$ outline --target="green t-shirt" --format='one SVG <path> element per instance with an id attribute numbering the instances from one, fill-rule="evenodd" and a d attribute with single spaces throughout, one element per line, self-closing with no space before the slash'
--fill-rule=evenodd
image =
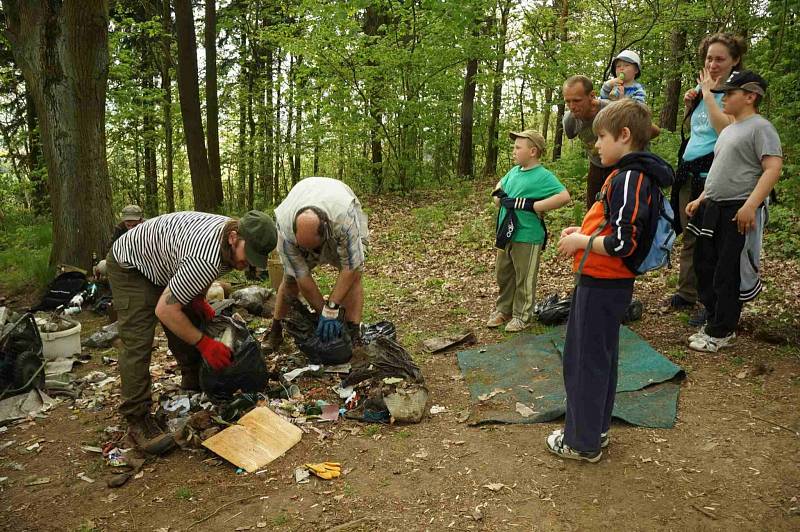
<path id="1" fill-rule="evenodd" d="M 501 188 L 512 198 L 536 198 L 541 199 L 550 197 L 565 190 L 564 185 L 557 179 L 555 175 L 540 164 L 532 168 L 523 171 L 519 165 L 513 167 L 502 179 L 500 183 Z M 518 225 L 512 237 L 512 242 L 518 242 L 536 244 L 542 243 L 544 239 L 544 231 L 537 214 L 527 211 L 517 210 Z M 498 224 L 505 218 L 506 209 L 501 206 L 498 218 Z"/>

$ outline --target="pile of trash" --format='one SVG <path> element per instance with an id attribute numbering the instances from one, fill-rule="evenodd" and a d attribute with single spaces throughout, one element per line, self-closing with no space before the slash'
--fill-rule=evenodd
<path id="1" fill-rule="evenodd" d="M 173 436 L 178 448 L 206 448 L 245 471 L 253 471 L 286 452 L 306 434 L 328 437 L 341 420 L 375 423 L 419 423 L 425 414 L 429 396 L 421 370 L 397 341 L 395 326 L 387 320 L 361 327 L 355 348 L 348 331 L 332 342 L 323 343 L 315 336 L 317 315 L 300 301 L 293 301 L 285 326 L 297 349 L 284 348 L 265 355 L 257 335 L 267 332 L 263 318 L 273 315 L 275 292 L 257 285 L 230 293 L 216 294 L 212 303 L 218 315 L 203 328 L 205 333 L 228 346 L 232 352 L 232 365 L 218 373 L 203 363 L 200 374 L 200 391 L 190 393 L 180 388 L 181 376 L 163 335 L 157 335 L 151 367 L 156 421 Z M 91 349 L 107 349 L 87 373 L 73 373 L 73 368 L 91 358 L 90 353 L 47 361 L 45 387 L 51 394 L 67 396 L 73 411 L 97 412 L 116 409 L 121 389 L 114 341 L 119 335 L 116 321 L 95 331 L 80 344 Z M 106 427 L 104 442 L 88 451 L 101 455 L 112 474 L 107 485 L 117 487 L 142 474 L 143 457 L 130 450 L 120 426 Z M 75 322 L 56 312 L 39 315 L 38 330 L 52 332 L 68 330 Z M 42 397 L 41 415 L 61 401 Z M 0 308 L 0 320 L 11 317 Z"/>

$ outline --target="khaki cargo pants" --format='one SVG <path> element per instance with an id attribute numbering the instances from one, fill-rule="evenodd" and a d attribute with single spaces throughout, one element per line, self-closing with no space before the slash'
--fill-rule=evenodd
<path id="1" fill-rule="evenodd" d="M 121 380 L 122 401 L 119 412 L 126 417 L 139 417 L 150 412 L 152 401 L 150 363 L 156 324 L 158 320 L 155 314 L 155 307 L 165 287 L 155 285 L 134 268 L 123 268 L 117 263 L 111 250 L 107 256 L 107 269 L 114 302 L 114 307 L 117 312 L 119 336 L 123 345 L 118 361 Z M 164 326 L 169 348 L 175 357 L 184 376 L 189 375 L 195 376 L 200 372 L 201 356 L 195 347 L 184 342 Z M 194 325 L 199 325 L 201 319 L 187 306 L 183 311 Z"/>
<path id="2" fill-rule="evenodd" d="M 496 263 L 496 277 L 500 292 L 496 304 L 496 310 L 506 315 L 510 315 L 527 323 L 531 322 L 534 305 L 541 249 L 541 244 L 535 244 L 516 242 L 508 242 L 504 250 L 497 250 Z"/>

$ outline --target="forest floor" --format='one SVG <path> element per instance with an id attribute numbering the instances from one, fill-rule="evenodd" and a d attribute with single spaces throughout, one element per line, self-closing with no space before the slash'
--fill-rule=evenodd
<path id="1" fill-rule="evenodd" d="M 660 307 L 675 283 L 676 267 L 638 281 L 634 296 L 645 302 L 645 315 L 631 327 L 657 350 L 685 369 L 675 428 L 667 430 L 644 429 L 614 421 L 611 442 L 599 464 L 577 463 L 552 456 L 544 448 L 544 438 L 561 423 L 472 427 L 458 421 L 458 413 L 470 407 L 469 395 L 457 365 L 455 353 L 425 354 L 421 340 L 466 328 L 474 331 L 479 345 L 501 342 L 510 335 L 482 327 L 495 299 L 489 182 L 462 189 L 367 199 L 373 239 L 366 270 L 367 320 L 392 319 L 400 339 L 421 366 L 431 393 L 431 403 L 447 407 L 445 413 L 430 415 L 414 426 L 366 425 L 339 420 L 324 439 L 312 432 L 262 474 L 238 475 L 229 463 L 211 460 L 209 451 L 178 451 L 147 463 L 143 476 L 114 491 L 106 487 L 103 460 L 81 450 L 81 446 L 102 443 L 104 428 L 118 424 L 114 401 L 95 412 L 72 409 L 67 401 L 43 419 L 11 425 L 0 440 L 0 506 L 0 528 L 11 530 L 465 530 L 800 530 L 800 352 L 798 345 L 800 274 L 797 262 L 773 259 L 765 252 L 766 292 L 745 310 L 738 344 L 716 355 L 688 351 L 686 315 L 666 312 Z M 550 245 L 540 271 L 538 296 L 570 290 L 569 261 L 555 257 Z M 335 480 L 296 484 L 292 473 L 299 464 L 328 460 L 341 462 L 349 474 Z M 87 350 L 94 359 L 79 372 L 102 369 L 99 350 Z M 551 223 L 552 243 L 566 220 L 556 215 Z M 47 476 L 51 482 L 32 486 L 28 479 Z M 84 312 L 87 329 L 101 321 Z M 498 492 L 484 487 L 492 482 L 504 485 Z M 776 337 L 791 343 L 782 345 L 765 342 Z M 78 478 L 80 472 L 97 481 L 92 484 Z M 39 452 L 25 449 L 39 441 Z"/>

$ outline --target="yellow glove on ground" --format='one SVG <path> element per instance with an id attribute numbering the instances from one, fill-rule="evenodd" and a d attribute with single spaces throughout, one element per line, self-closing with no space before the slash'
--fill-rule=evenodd
<path id="1" fill-rule="evenodd" d="M 324 463 L 310 464 L 303 464 L 313 474 L 323 479 L 329 480 L 341 476 L 341 464 L 334 462 L 322 462 Z"/>

